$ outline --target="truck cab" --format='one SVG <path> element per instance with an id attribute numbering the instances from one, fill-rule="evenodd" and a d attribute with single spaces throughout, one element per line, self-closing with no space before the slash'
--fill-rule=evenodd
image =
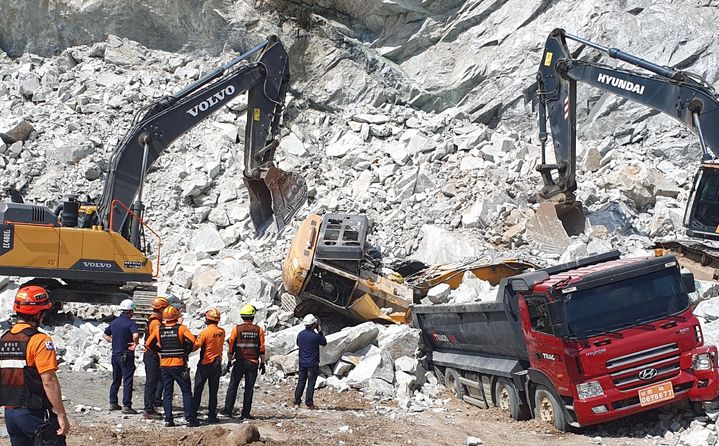
<path id="1" fill-rule="evenodd" d="M 711 400 L 717 396 L 717 351 L 715 346 L 704 346 L 701 325 L 690 309 L 687 293 L 694 290 L 692 275 L 681 275 L 676 257 L 668 256 L 651 258 L 615 259 L 555 273 L 533 283 L 523 291 L 517 290 L 522 331 L 527 346 L 530 365 L 529 371 L 537 381 L 548 380 L 564 405 L 568 418 L 582 424 L 593 424 L 619 418 L 683 398 L 699 401 Z"/>

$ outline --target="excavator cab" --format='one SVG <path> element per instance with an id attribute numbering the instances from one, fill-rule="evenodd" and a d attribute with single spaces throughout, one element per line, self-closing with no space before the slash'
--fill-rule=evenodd
<path id="1" fill-rule="evenodd" d="M 686 209 L 684 217 L 684 224 L 687 229 L 687 236 L 719 240 L 719 163 L 715 164 L 711 163 L 704 163 L 696 173 L 690 194 L 689 203 Z"/>

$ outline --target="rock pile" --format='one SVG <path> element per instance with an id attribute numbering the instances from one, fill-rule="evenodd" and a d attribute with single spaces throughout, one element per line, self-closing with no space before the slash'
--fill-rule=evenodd
<path id="1" fill-rule="evenodd" d="M 442 403 L 437 398 L 440 387 L 433 373 L 427 371 L 415 356 L 418 351 L 420 339 L 419 330 L 405 325 L 385 326 L 367 322 L 353 327 L 347 328 L 327 336 L 327 346 L 321 348 L 320 366 L 322 371 L 316 387 L 329 386 L 340 392 L 353 388 L 362 392 L 366 397 L 379 400 L 396 399 L 401 407 L 415 411 L 420 411 Z M 298 354 L 295 343 L 300 328 L 293 327 L 269 335 L 267 341 L 267 353 L 270 363 L 279 369 L 282 376 L 298 372 Z"/>

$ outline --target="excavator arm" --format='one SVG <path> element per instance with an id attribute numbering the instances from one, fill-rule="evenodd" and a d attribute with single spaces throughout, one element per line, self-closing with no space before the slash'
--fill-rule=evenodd
<path id="1" fill-rule="evenodd" d="M 607 48 L 584 39 L 566 34 L 564 30 L 556 29 L 548 37 L 537 77 L 538 89 L 540 140 L 542 144 L 542 162 L 538 169 L 542 174 L 545 186 L 540 195 L 547 198 L 558 193 L 570 193 L 576 190 L 576 82 L 584 83 L 659 111 L 679 121 L 700 137 L 704 161 L 719 157 L 719 99 L 711 87 L 689 73 L 660 66 L 613 48 Z M 611 57 L 650 71 L 653 75 L 640 73 L 576 59 L 572 57 L 567 47 L 566 38 L 603 51 Z M 551 128 L 556 164 L 546 164 L 545 144 L 547 139 L 546 122 L 548 116 Z M 556 170 L 559 178 L 554 179 L 551 173 Z"/>
<path id="2" fill-rule="evenodd" d="M 244 92 L 248 93 L 247 121 L 245 135 L 244 160 L 244 179 L 250 196 L 250 215 L 258 235 L 262 235 L 274 223 L 278 231 L 288 223 L 307 198 L 307 189 L 304 180 L 295 174 L 285 173 L 273 165 L 273 158 L 278 142 L 279 125 L 290 75 L 287 52 L 277 38 L 273 35 L 267 41 L 209 73 L 174 95 L 164 98 L 148 107 L 112 153 L 109 172 L 98 208 L 97 216 L 99 224 L 121 234 L 140 250 L 140 221 L 144 208 L 142 203 L 143 185 L 147 171 L 167 147 L 179 137 Z M 255 55 L 254 62 L 239 64 Z M 138 217 L 132 219 L 128 207 Z"/>
<path id="3" fill-rule="evenodd" d="M 574 205 L 574 192 L 577 188 L 576 173 L 576 105 L 577 81 L 654 109 L 679 121 L 698 136 L 702 150 L 702 161 L 707 162 L 719 158 L 719 99 L 713 89 L 698 76 L 668 67 L 661 66 L 613 48 L 605 47 L 579 37 L 568 34 L 563 29 L 556 29 L 548 36 L 537 76 L 537 100 L 539 111 L 539 135 L 542 158 L 537 170 L 541 173 L 544 185 L 539 194 L 542 199 L 555 199 L 566 206 Z M 598 50 L 616 59 L 645 70 L 647 74 L 576 59 L 567 48 L 567 39 Z M 547 119 L 550 124 L 555 160 L 555 164 L 548 164 L 546 155 Z"/>

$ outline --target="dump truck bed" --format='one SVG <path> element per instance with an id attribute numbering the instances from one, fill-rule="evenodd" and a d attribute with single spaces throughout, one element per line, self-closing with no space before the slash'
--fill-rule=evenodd
<path id="1" fill-rule="evenodd" d="M 424 342 L 433 352 L 446 352 L 487 355 L 528 361 L 527 349 L 521 330 L 516 296 L 512 290 L 507 279 L 503 279 L 500 284 L 495 302 L 489 302 L 462 304 L 415 305 L 411 308 L 413 325 L 421 329 Z"/>

